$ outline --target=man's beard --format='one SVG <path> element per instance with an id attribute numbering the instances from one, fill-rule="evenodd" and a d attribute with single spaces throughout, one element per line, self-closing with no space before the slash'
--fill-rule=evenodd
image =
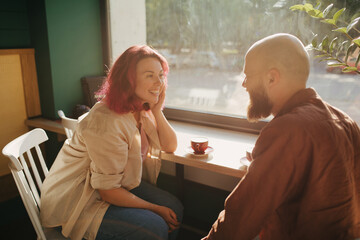
<path id="1" fill-rule="evenodd" d="M 259 119 L 266 118 L 271 114 L 271 110 L 273 106 L 273 105 L 267 95 L 263 86 L 259 86 L 256 90 L 251 92 L 251 94 L 249 90 L 250 101 L 248 106 L 247 117 L 248 121 L 251 122 L 257 122 Z"/>

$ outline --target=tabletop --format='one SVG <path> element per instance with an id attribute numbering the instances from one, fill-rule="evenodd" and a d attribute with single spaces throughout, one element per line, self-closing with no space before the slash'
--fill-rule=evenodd
<path id="1" fill-rule="evenodd" d="M 210 127 L 175 121 L 169 121 L 177 134 L 178 146 L 177 150 L 173 153 L 167 153 L 163 152 L 161 155 L 161 159 L 181 164 L 211 171 L 235 177 L 241 178 L 246 172 L 247 168 L 246 161 L 242 161 L 246 158 L 246 151 L 251 151 L 257 139 L 257 135 L 253 134 L 237 132 L 229 130 Z M 199 137 L 199 136 L 208 138 L 210 147 L 214 150 L 208 154 L 202 155 L 201 156 L 191 153 L 190 146 L 190 139 L 193 137 Z"/>

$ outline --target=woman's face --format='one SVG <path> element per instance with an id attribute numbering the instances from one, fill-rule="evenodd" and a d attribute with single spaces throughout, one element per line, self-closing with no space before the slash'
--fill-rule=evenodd
<path id="1" fill-rule="evenodd" d="M 149 57 L 151 58 L 146 58 L 139 61 L 136 67 L 136 84 L 135 93 L 138 98 L 140 98 L 143 103 L 148 102 L 146 103 L 155 104 L 158 102 L 159 95 L 163 89 L 164 85 L 164 75 L 162 67 L 160 62 L 158 59 Z"/>

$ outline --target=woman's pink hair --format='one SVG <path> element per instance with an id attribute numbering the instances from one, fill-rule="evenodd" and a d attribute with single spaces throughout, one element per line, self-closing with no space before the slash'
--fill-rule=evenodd
<path id="1" fill-rule="evenodd" d="M 154 58 L 158 59 L 162 67 L 164 75 L 164 83 L 166 88 L 167 82 L 167 75 L 169 71 L 169 67 L 166 59 L 155 50 L 146 45 L 137 45 L 129 48 L 117 59 L 110 70 L 106 80 L 96 94 L 98 96 L 98 100 L 103 99 L 110 109 L 120 114 L 144 110 L 150 110 L 147 104 L 142 104 L 135 94 L 136 80 L 136 66 L 139 61 L 145 58 Z"/>

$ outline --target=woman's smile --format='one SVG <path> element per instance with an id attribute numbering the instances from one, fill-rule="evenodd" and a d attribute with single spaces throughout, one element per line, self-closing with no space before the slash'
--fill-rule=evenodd
<path id="1" fill-rule="evenodd" d="M 137 97 L 141 99 L 141 101 L 150 103 L 155 104 L 157 103 L 162 90 L 164 85 L 164 75 L 162 67 L 160 62 L 158 59 L 150 57 L 151 58 L 146 58 L 141 60 L 137 63 L 136 72 L 136 84 L 135 93 Z"/>

